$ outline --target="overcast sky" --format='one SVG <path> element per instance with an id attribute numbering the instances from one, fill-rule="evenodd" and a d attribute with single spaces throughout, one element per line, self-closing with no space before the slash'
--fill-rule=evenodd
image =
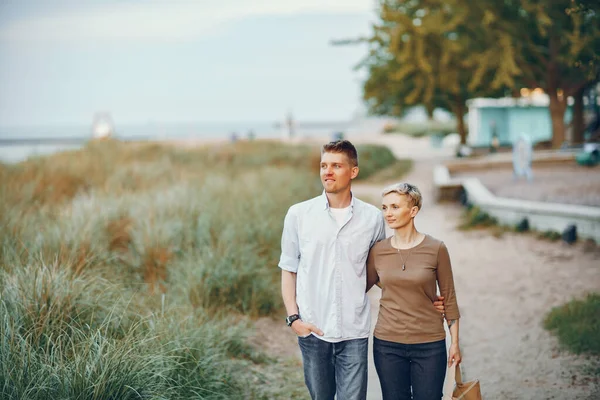
<path id="1" fill-rule="evenodd" d="M 89 124 L 95 111 L 109 111 L 116 123 L 215 121 L 270 121 L 281 119 L 290 108 L 299 120 L 347 120 L 360 108 L 362 74 L 352 70 L 365 54 L 365 47 L 332 47 L 330 39 L 353 37 L 368 33 L 374 16 L 374 0 L 212 0 L 182 1 L 104 0 L 53 1 L 0 0 L 0 125 L 30 125 Z"/>

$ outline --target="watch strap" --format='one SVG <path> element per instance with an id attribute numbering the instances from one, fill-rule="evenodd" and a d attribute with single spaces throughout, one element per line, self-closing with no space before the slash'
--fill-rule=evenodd
<path id="1" fill-rule="evenodd" d="M 301 318 L 300 317 L 298 314 L 292 314 L 286 318 L 286 324 L 289 326 L 291 326 L 293 323 L 295 321 Z"/>

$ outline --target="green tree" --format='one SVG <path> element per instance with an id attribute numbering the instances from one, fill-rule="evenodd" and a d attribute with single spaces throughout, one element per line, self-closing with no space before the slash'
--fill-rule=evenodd
<path id="1" fill-rule="evenodd" d="M 368 77 L 364 85 L 364 98 L 373 114 L 400 115 L 406 107 L 422 103 L 431 114 L 435 106 L 451 110 L 456 116 L 462 143 L 467 139 L 463 120 L 466 99 L 483 96 L 500 96 L 509 91 L 516 95 L 520 87 L 542 87 L 549 96 L 553 146 L 559 147 L 565 139 L 564 117 L 568 97 L 581 95 L 582 89 L 597 81 L 600 74 L 600 3 L 596 0 L 482 0 L 475 2 L 464 0 L 380 0 L 377 20 L 370 37 L 336 42 L 342 44 L 365 42 L 369 45 L 369 53 L 358 67 L 367 69 Z M 581 130 L 581 114 L 576 114 L 574 124 L 576 133 Z"/>
<path id="2" fill-rule="evenodd" d="M 419 104 L 424 105 L 430 115 L 437 106 L 454 112 L 462 144 L 466 142 L 466 128 L 464 124 L 467 98 L 480 96 L 501 95 L 506 88 L 514 85 L 514 79 L 519 72 L 513 61 L 514 57 L 505 55 L 513 51 L 510 35 L 487 27 L 487 21 L 492 21 L 486 10 L 465 0 L 381 0 L 378 11 L 379 21 L 373 25 L 372 36 L 354 41 L 343 41 L 336 44 L 363 42 L 369 43 L 369 54 L 359 66 L 368 69 L 368 77 L 364 85 L 364 97 L 371 112 L 377 114 L 400 115 L 406 107 Z"/>
<path id="3" fill-rule="evenodd" d="M 558 148 L 565 140 L 565 126 L 564 119 L 568 98 L 572 97 L 579 101 L 585 88 L 598 80 L 600 69 L 600 57 L 597 52 L 600 47 L 600 3 L 596 0 L 528 0 L 512 1 L 508 0 L 503 2 L 492 1 L 497 13 L 499 3 L 504 12 L 500 17 L 512 28 L 514 45 L 517 50 L 514 60 L 520 71 L 519 81 L 529 87 L 542 87 L 548 95 L 550 100 L 549 108 L 552 122 L 552 145 Z M 583 128 L 582 108 L 576 113 L 573 126 L 576 141 Z"/>

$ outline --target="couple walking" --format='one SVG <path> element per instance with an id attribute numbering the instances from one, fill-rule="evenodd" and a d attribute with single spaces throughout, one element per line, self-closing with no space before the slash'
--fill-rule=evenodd
<path id="1" fill-rule="evenodd" d="M 461 360 L 458 340 L 459 326 L 459 312 L 455 294 L 449 253 L 443 242 L 416 229 L 413 221 L 422 206 L 422 196 L 417 187 L 406 183 L 393 185 L 383 190 L 380 210 L 354 197 L 351 191 L 351 182 L 359 173 L 358 156 L 355 148 L 347 139 L 324 144 L 321 153 L 320 176 L 325 191 L 318 197 L 293 205 L 285 217 L 279 266 L 282 272 L 282 294 L 287 313 L 286 322 L 297 335 L 303 359 L 305 382 L 313 400 L 355 400 L 366 399 L 368 362 L 368 339 L 370 332 L 370 306 L 366 293 L 375 283 L 382 288 L 379 316 L 374 332 L 373 355 L 382 390 L 383 399 L 439 400 L 442 396 L 442 389 L 447 365 Z M 444 320 L 448 323 L 452 344 L 446 355 Z M 384 220 L 395 233 L 392 237 L 385 239 Z M 441 297 L 436 297 L 436 286 L 439 286 Z"/>

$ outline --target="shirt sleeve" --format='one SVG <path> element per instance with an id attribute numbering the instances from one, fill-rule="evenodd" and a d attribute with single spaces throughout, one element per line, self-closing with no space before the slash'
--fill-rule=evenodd
<path id="1" fill-rule="evenodd" d="M 278 265 L 281 269 L 296 273 L 298 269 L 300 258 L 300 252 L 298 236 L 297 221 L 297 215 L 291 207 L 287 213 L 285 218 L 281 241 L 281 253 L 280 260 Z"/>
<path id="2" fill-rule="evenodd" d="M 375 250 L 373 246 L 369 252 L 366 265 L 367 265 L 367 282 L 366 291 L 368 292 L 372 286 L 376 284 L 379 280 L 379 276 L 375 267 Z"/>
<path id="3" fill-rule="evenodd" d="M 459 319 L 460 317 L 454 285 L 451 263 L 449 253 L 444 243 L 442 242 L 439 248 L 438 253 L 437 279 L 440 290 L 440 294 L 444 297 L 444 302 L 446 317 L 449 320 Z"/>
<path id="4" fill-rule="evenodd" d="M 384 239 L 385 239 L 385 224 L 382 213 L 380 211 L 377 221 L 374 238 L 371 244 L 371 247 L 376 243 Z"/>

